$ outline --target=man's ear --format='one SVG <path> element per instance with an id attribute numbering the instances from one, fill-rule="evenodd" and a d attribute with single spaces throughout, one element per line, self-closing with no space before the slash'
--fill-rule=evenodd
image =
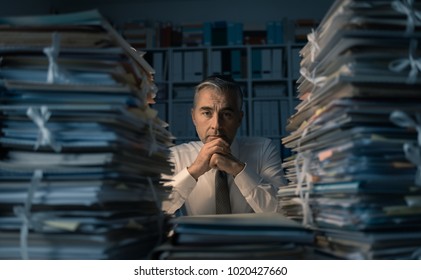
<path id="1" fill-rule="evenodd" d="M 239 116 L 238 124 L 237 125 L 237 129 L 241 127 L 242 122 L 244 114 L 244 112 L 242 111 L 240 111 Z"/>
<path id="2" fill-rule="evenodd" d="M 244 113 L 243 111 L 240 111 L 240 115 L 238 128 L 239 126 L 240 128 L 243 119 Z"/>

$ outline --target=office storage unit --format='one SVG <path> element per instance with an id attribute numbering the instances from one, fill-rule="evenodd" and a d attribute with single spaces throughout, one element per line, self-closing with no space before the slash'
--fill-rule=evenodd
<path id="1" fill-rule="evenodd" d="M 303 45 L 299 43 L 287 43 L 282 44 L 219 46 L 175 47 L 145 49 L 145 59 L 155 68 L 155 81 L 159 89 L 154 106 L 159 112 L 159 117 L 168 122 L 170 130 L 176 138 L 175 143 L 179 143 L 197 139 L 196 133 L 190 115 L 195 86 L 208 75 L 219 74 L 231 75 L 242 87 L 244 96 L 243 109 L 245 113 L 243 123 L 238 132 L 238 136 L 264 136 L 273 139 L 284 157 L 290 153 L 286 150 L 281 148 L 281 138 L 287 135 L 285 129 L 288 117 L 294 113 L 296 102 L 296 80 L 299 76 L 299 51 Z"/>

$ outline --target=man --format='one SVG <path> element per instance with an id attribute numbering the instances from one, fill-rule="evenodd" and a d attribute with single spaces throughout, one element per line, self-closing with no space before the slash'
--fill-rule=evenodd
<path id="1" fill-rule="evenodd" d="M 163 210 L 169 214 L 182 211 L 184 215 L 201 215 L 218 213 L 217 205 L 219 192 L 215 190 L 215 177 L 218 170 L 226 174 L 229 192 L 228 207 L 230 213 L 248 213 L 275 212 L 277 207 L 276 194 L 278 187 L 285 184 L 279 153 L 270 139 L 258 137 L 236 138 L 236 133 L 241 124 L 243 116 L 242 105 L 242 94 L 240 86 L 227 76 L 210 76 L 197 86 L 191 115 L 198 135 L 201 141 L 192 142 L 171 147 L 171 160 L 174 165 L 174 175 L 168 184 L 173 187 L 169 200 L 163 202 Z"/>

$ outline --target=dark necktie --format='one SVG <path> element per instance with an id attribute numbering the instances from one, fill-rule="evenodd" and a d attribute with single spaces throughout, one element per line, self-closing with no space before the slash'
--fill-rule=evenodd
<path id="1" fill-rule="evenodd" d="M 215 198 L 216 214 L 226 214 L 231 213 L 230 199 L 227 179 L 227 175 L 224 171 L 217 170 L 216 174 L 215 175 Z"/>

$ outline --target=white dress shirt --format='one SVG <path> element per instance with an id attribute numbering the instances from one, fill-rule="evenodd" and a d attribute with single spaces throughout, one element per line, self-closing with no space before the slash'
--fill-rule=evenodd
<path id="1" fill-rule="evenodd" d="M 276 194 L 279 187 L 286 184 L 283 174 L 279 152 L 270 139 L 259 137 L 248 137 L 244 138 L 236 138 L 231 145 L 231 154 L 245 164 L 244 168 L 235 178 L 228 174 L 228 181 L 230 192 L 230 200 L 232 213 L 249 213 L 276 212 L 277 204 Z M 172 214 L 184 205 L 188 215 L 198 215 L 215 214 L 215 175 L 216 169 L 212 169 L 204 174 L 196 181 L 190 174 L 186 168 L 192 164 L 196 158 L 203 145 L 202 141 L 195 141 L 171 147 L 171 155 L 170 159 L 174 166 L 174 176 L 170 177 L 163 175 L 163 178 L 171 180 L 166 185 L 174 187 L 173 188 L 168 200 L 163 202 L 163 210 L 169 214 Z"/>

